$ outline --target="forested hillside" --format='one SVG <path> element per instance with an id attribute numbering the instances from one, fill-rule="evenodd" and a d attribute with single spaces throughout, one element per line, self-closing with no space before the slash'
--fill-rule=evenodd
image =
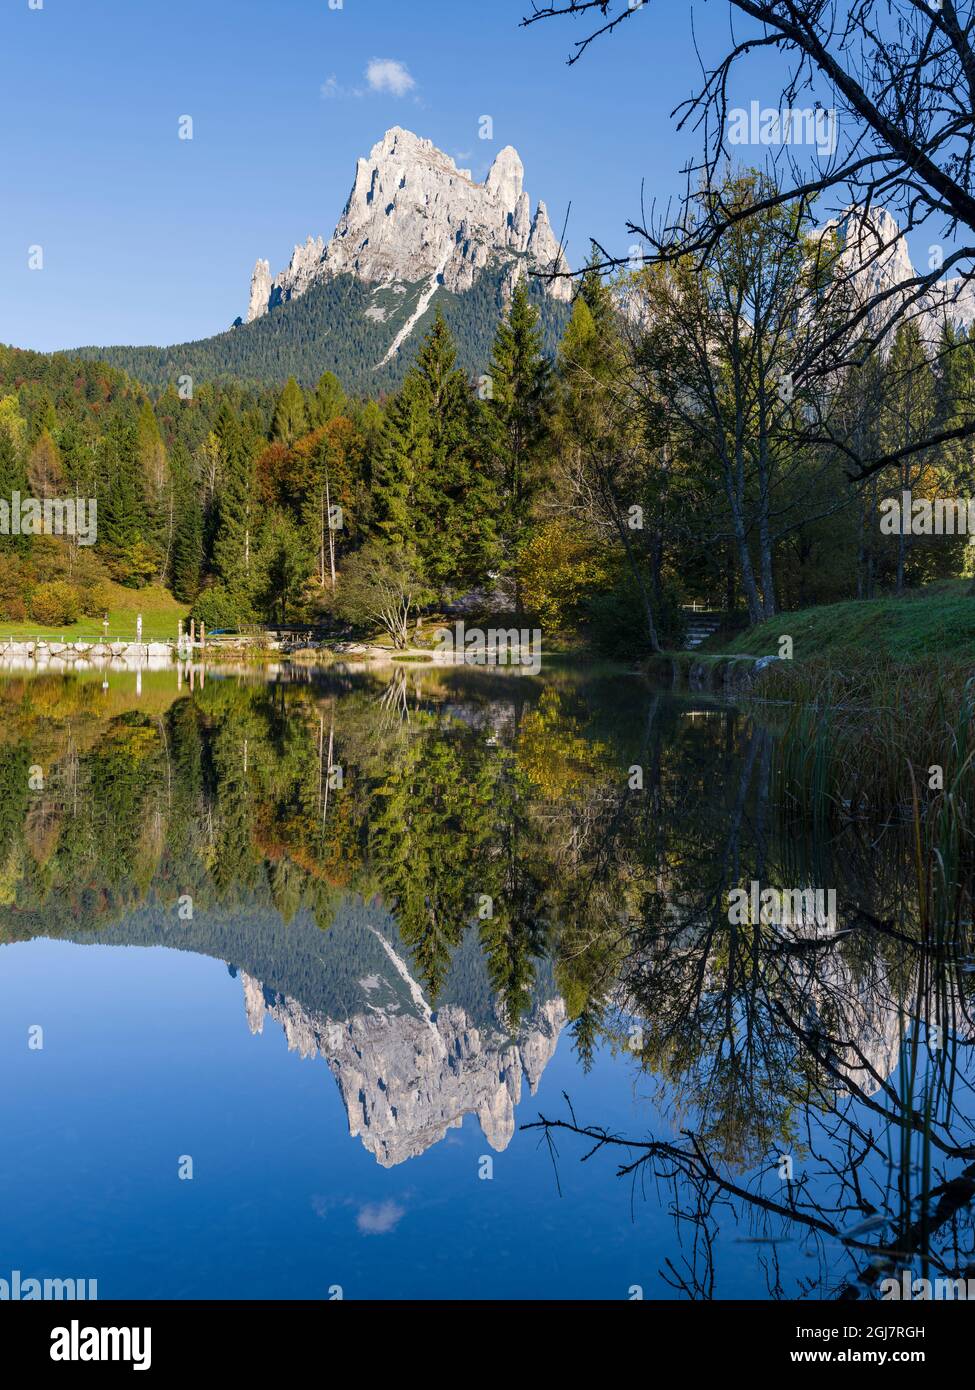
<path id="1" fill-rule="evenodd" d="M 164 585 L 212 629 L 291 623 L 386 634 L 398 648 L 410 645 L 419 615 L 474 595 L 482 610 L 529 617 L 547 634 L 574 634 L 606 653 L 634 655 L 680 642 L 682 602 L 744 612 L 753 625 L 796 608 L 905 590 L 973 572 L 971 536 L 888 526 L 891 498 L 960 499 L 974 492 L 971 450 L 955 429 L 975 395 L 975 357 L 970 341 L 949 326 L 933 346 L 906 319 L 859 371 L 793 384 L 789 371 L 803 342 L 835 337 L 835 305 L 825 293 L 807 309 L 810 268 L 827 284 L 834 265 L 797 206 L 768 207 L 768 188 L 757 175 L 731 179 L 724 196 L 748 214 L 711 250 L 704 271 L 690 258 L 605 279 L 594 258 L 582 277 L 559 341 L 551 304 L 523 281 L 508 303 L 484 278 L 476 291 L 436 308 L 396 391 L 356 391 L 335 371 L 289 376 L 281 387 L 226 379 L 225 368 L 249 374 L 244 359 L 167 360 L 154 387 L 145 387 L 113 365 L 0 349 L 0 497 L 77 495 L 98 502 L 97 545 L 46 535 L 0 535 L 0 618 L 60 625 L 107 608 L 105 585 Z M 336 288 L 331 285 L 213 343 L 297 348 Z M 849 468 L 849 441 L 896 461 L 856 481 Z M 346 307 L 365 304 L 363 287 L 348 282 Z M 748 324 L 735 305 L 751 304 Z"/>
<path id="2" fill-rule="evenodd" d="M 392 342 L 414 313 L 427 286 L 426 281 L 403 287 L 371 286 L 346 273 L 314 286 L 304 295 L 275 307 L 269 314 L 249 324 L 241 324 L 211 338 L 165 348 L 112 346 L 79 348 L 76 356 L 110 363 L 153 390 L 163 390 L 186 374 L 198 382 L 231 379 L 244 383 L 282 386 L 290 377 L 311 388 L 325 371 L 335 373 L 350 392 L 373 396 L 394 390 L 402 381 L 438 311 L 442 313 L 453 335 L 460 365 L 474 377 L 486 372 L 497 323 L 504 310 L 503 273 L 483 272 L 472 289 L 459 295 L 440 288 L 400 349 L 388 363 L 384 361 Z M 567 306 L 547 296 L 538 280 L 530 284 L 530 298 L 539 311 L 545 351 L 553 357 L 570 312 Z"/>

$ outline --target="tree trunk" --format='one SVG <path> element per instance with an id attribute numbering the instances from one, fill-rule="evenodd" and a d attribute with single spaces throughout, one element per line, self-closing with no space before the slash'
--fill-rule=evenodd
<path id="1" fill-rule="evenodd" d="M 326 471 L 325 485 L 326 489 L 326 514 L 328 521 L 329 556 L 330 566 L 331 590 L 334 596 L 336 588 L 336 578 L 334 533 L 331 523 L 331 513 L 329 479 Z"/>
<path id="2" fill-rule="evenodd" d="M 754 625 L 760 622 L 763 616 L 763 607 L 757 586 L 740 504 L 726 470 L 726 490 L 731 511 L 735 543 L 737 549 L 742 583 L 748 611 L 750 624 Z"/>
<path id="3" fill-rule="evenodd" d="M 659 641 L 650 598 L 646 585 L 634 552 L 628 530 L 611 489 L 606 482 L 605 487 L 611 502 L 611 511 L 624 547 L 631 572 L 637 584 L 641 597 L 648 640 L 653 653 L 658 654 L 662 651 Z"/>

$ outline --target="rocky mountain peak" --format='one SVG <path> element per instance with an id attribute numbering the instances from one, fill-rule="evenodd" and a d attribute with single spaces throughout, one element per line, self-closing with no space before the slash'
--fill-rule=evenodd
<path id="1" fill-rule="evenodd" d="M 498 1153 L 507 1147 L 515 1132 L 515 1110 L 521 1098 L 523 1081 L 534 1095 L 568 1018 L 561 997 L 538 1001 L 511 1037 L 500 1020 L 493 1026 L 476 1025 L 463 1007 L 451 1003 L 434 1012 L 425 1006 L 419 986 L 408 977 L 417 997 L 407 1008 L 380 974 L 359 981 L 366 1003 L 347 1018 L 336 1019 L 307 1009 L 297 1000 L 268 990 L 262 982 L 241 970 L 246 1019 L 252 1035 L 262 1033 L 268 1016 L 282 1028 L 289 1048 L 304 1059 L 323 1058 L 338 1085 L 348 1115 L 350 1134 L 358 1138 L 383 1167 L 392 1167 L 429 1149 L 470 1115 L 476 1115 L 488 1144 Z M 391 960 L 400 966 L 404 963 L 390 950 Z"/>
<path id="2" fill-rule="evenodd" d="M 513 214 L 522 195 L 524 178 L 524 166 L 516 150 L 511 146 L 506 146 L 497 156 L 487 177 L 485 189 L 496 196 L 504 209 Z"/>
<path id="3" fill-rule="evenodd" d="M 271 299 L 272 287 L 272 281 L 269 260 L 259 258 L 256 262 L 252 275 L 247 317 L 248 322 L 264 313 Z"/>
<path id="4" fill-rule="evenodd" d="M 842 217 L 827 222 L 820 235 L 835 230 L 841 247 L 840 264 L 861 303 L 865 304 L 882 294 L 889 296 L 869 312 L 867 324 L 870 331 L 883 333 L 887 324 L 895 322 L 902 311 L 917 324 L 922 340 L 932 348 L 938 343 L 946 321 L 966 330 L 975 322 L 975 284 L 964 278 L 943 278 L 914 301 L 915 291 L 908 288 L 916 273 L 906 239 L 893 215 L 883 206 L 851 206 Z"/>
<path id="5" fill-rule="evenodd" d="M 411 131 L 393 126 L 364 158 L 359 158 L 349 200 L 327 247 L 319 237 L 295 248 L 288 268 L 271 279 L 268 261 L 258 260 L 252 279 L 247 321 L 257 319 L 276 305 L 305 293 L 314 283 L 346 272 L 373 285 L 414 285 L 427 280 L 431 296 L 439 286 L 458 294 L 471 289 L 481 272 L 490 265 L 502 269 L 509 285 L 526 272 L 565 271 L 569 269 L 542 202 L 532 219 L 530 198 L 524 189 L 524 165 L 512 146 L 500 150 L 483 184 L 479 184 L 447 154 Z M 545 288 L 553 298 L 568 302 L 573 292 L 569 279 L 550 280 Z"/>

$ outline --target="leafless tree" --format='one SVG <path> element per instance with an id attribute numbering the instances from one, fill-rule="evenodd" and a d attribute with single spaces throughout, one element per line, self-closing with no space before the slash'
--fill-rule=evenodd
<path id="1" fill-rule="evenodd" d="M 701 138 L 700 155 L 685 168 L 687 191 L 675 206 L 643 208 L 627 231 L 645 241 L 656 261 L 706 255 L 730 227 L 758 212 L 712 197 L 710 218 L 687 223 L 687 204 L 702 186 L 714 191 L 737 149 L 729 139 L 730 89 L 740 90 L 751 59 L 771 52 L 781 61 L 780 112 L 801 110 L 800 101 L 835 113 L 836 142 L 800 161 L 796 146 L 784 140 L 769 153 L 767 207 L 797 203 L 801 211 L 844 220 L 856 243 L 855 262 L 860 271 L 885 262 L 898 236 L 892 222 L 875 223 L 872 210 L 883 206 L 898 220 L 902 233 L 924 227 L 939 245 L 928 266 L 895 285 L 861 277 L 870 287 L 840 327 L 836 345 L 823 344 L 815 362 L 797 363 L 795 375 L 831 373 L 866 359 L 883 341 L 893 321 L 922 312 L 934 302 L 950 312 L 951 302 L 972 279 L 975 254 L 975 3 L 970 0 L 730 0 L 730 34 L 716 58 L 702 56 L 691 26 L 688 47 L 702 71 L 696 90 L 671 113 L 678 128 L 694 129 Z M 658 6 L 651 0 L 571 0 L 545 5 L 536 1 L 524 25 L 568 17 L 591 21 L 572 49 L 569 65 L 578 63 L 592 45 L 621 29 L 656 23 Z M 973 435 L 975 414 L 920 441 L 865 457 L 849 439 L 841 445 L 854 477 L 862 479 L 932 446 Z M 949 271 L 957 278 L 948 289 L 938 284 Z M 605 269 L 623 263 L 605 252 Z"/>

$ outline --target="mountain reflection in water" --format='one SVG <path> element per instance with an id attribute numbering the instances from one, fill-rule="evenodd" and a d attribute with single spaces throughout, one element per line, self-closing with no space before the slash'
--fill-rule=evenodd
<path id="1" fill-rule="evenodd" d="M 338 670 L 269 680 L 209 674 L 191 690 L 170 672 L 110 680 L 43 676 L 0 683 L 0 940 L 7 944 L 51 937 L 84 945 L 164 947 L 224 962 L 239 981 L 249 1032 L 281 1028 L 289 1050 L 332 1072 L 353 1135 L 384 1169 L 410 1168 L 474 1115 L 494 1153 L 529 1143 L 556 1196 L 578 1159 L 596 1145 L 637 1188 L 632 1220 L 659 1208 L 645 1296 L 713 1297 L 748 1289 L 773 1297 L 873 1297 L 891 1269 L 961 1275 L 974 1264 L 971 899 L 959 892 L 959 931 L 934 951 L 919 929 L 912 850 L 907 829 L 855 823 L 833 837 L 785 818 L 774 730 L 732 708 L 673 698 L 620 671 L 557 669 L 542 674 L 391 668 L 385 673 Z M 729 924 L 728 891 L 755 881 L 775 888 L 836 890 L 836 931 L 800 919 L 790 926 Z M 574 1106 L 571 1082 L 533 1107 L 547 1070 L 564 1053 L 581 1079 L 598 1060 L 612 1067 L 612 1118 Z M 636 1095 L 626 1131 L 615 1128 L 623 1092 Z M 589 1184 L 613 1184 L 612 1168 L 590 1166 Z"/>

